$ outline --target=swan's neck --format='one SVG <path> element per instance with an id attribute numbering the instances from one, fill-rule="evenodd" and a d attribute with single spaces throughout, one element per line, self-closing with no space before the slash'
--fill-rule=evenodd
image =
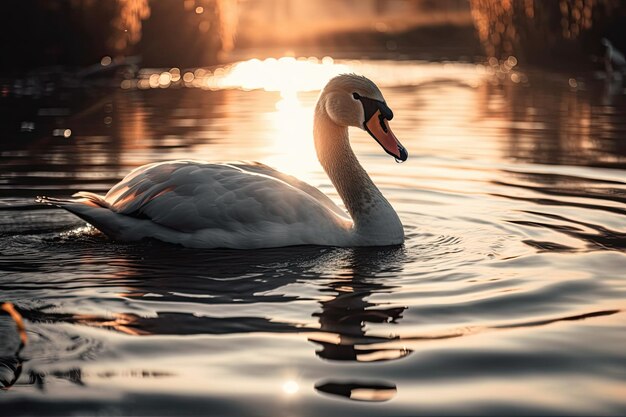
<path id="1" fill-rule="evenodd" d="M 401 243 L 403 239 L 403 228 L 399 218 L 393 208 L 373 182 L 354 154 L 349 142 L 348 128 L 335 124 L 318 103 L 314 121 L 314 137 L 316 150 L 319 161 L 335 187 L 352 219 L 354 224 L 354 233 L 361 239 L 374 244 L 386 244 Z"/>

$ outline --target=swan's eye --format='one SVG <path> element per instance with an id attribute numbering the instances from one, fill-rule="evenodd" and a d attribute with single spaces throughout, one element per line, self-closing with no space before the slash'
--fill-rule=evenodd
<path id="1" fill-rule="evenodd" d="M 356 100 L 359 100 L 361 97 L 358 93 L 354 92 L 353 94 L 353 98 Z"/>

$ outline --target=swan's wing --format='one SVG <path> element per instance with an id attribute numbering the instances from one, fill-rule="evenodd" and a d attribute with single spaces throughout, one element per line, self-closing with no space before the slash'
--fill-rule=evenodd
<path id="1" fill-rule="evenodd" d="M 254 173 L 262 174 L 276 178 L 308 194 L 325 207 L 340 216 L 347 218 L 346 212 L 339 207 L 327 196 L 318 189 L 290 175 L 281 172 L 264 164 L 257 162 L 235 162 L 229 164 L 244 170 Z"/>
<path id="2" fill-rule="evenodd" d="M 230 164 L 212 164 L 193 161 L 174 161 L 143 166 L 131 172 L 128 176 L 109 191 L 104 199 L 108 207 L 115 212 L 138 218 L 148 219 L 163 226 L 182 232 L 192 232 L 203 229 L 213 229 L 239 231 L 247 229 L 255 230 L 296 223 L 341 222 L 336 214 L 309 194 L 274 176 L 258 173 Z"/>

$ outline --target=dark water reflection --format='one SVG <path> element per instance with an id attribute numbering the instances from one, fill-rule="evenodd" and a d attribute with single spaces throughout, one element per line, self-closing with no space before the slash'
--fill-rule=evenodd
<path id="1" fill-rule="evenodd" d="M 180 158 L 260 160 L 299 177 L 338 198 L 311 152 L 311 111 L 317 92 L 294 92 L 284 86 L 261 91 L 199 88 L 105 89 L 93 86 L 45 91 L 38 96 L 11 89 L 0 101 L 4 114 L 0 162 L 0 300 L 13 302 L 26 320 L 30 342 L 22 349 L 11 318 L 0 314 L 0 378 L 2 411 L 9 414 L 279 415 L 552 414 L 623 414 L 625 321 L 626 215 L 626 96 L 593 81 L 578 80 L 575 89 L 566 75 L 524 74 L 453 64 L 357 62 L 345 64 L 383 83 L 385 95 L 396 115 L 393 128 L 412 154 L 407 164 L 394 165 L 364 133 L 353 131 L 353 143 L 366 168 L 400 214 L 408 238 L 403 246 L 387 248 L 338 248 L 300 247 L 252 251 L 194 250 L 152 242 L 129 244 L 110 241 L 66 212 L 32 203 L 36 195 L 67 197 L 79 189 L 103 193 L 132 168 L 151 161 Z"/>
<path id="2" fill-rule="evenodd" d="M 617 106 L 605 104 L 603 94 L 597 94 L 598 84 L 590 86 L 590 90 L 582 93 L 566 89 L 554 89 L 553 84 L 557 81 L 550 79 L 536 81 L 531 89 L 515 88 L 515 86 L 503 87 L 503 98 L 510 106 L 503 118 L 510 121 L 508 131 L 507 152 L 509 157 L 534 164 L 561 165 L 582 165 L 625 169 L 624 156 L 626 152 L 626 146 L 623 142 L 623 132 L 626 127 L 623 111 L 619 107 L 619 103 L 623 104 L 623 93 L 615 99 Z M 487 105 L 486 116 L 491 116 Z"/>

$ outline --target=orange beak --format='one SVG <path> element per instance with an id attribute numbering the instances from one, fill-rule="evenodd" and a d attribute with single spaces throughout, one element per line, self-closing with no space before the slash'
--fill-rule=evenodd
<path id="1" fill-rule="evenodd" d="M 375 114 L 366 122 L 364 127 L 368 132 L 383 148 L 386 152 L 395 158 L 400 161 L 405 161 L 408 157 L 408 153 L 391 130 L 389 126 L 388 120 L 382 117 L 380 110 L 377 110 Z"/>

